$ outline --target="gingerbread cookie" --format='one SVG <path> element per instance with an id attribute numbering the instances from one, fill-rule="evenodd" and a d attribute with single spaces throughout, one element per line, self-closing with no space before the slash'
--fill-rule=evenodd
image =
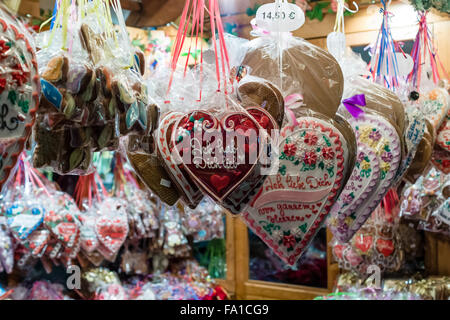
<path id="1" fill-rule="evenodd" d="M 29 41 L 30 37 L 23 26 L 19 22 L 14 20 L 0 8 L 0 68 L 3 70 L 0 76 L 0 190 L 7 180 L 12 170 L 16 165 L 18 158 L 31 134 L 32 128 L 35 121 L 35 116 L 39 102 L 40 85 L 36 59 L 35 50 Z"/>
<path id="2" fill-rule="evenodd" d="M 331 54 L 320 48 L 304 40 L 298 38 L 292 37 L 287 42 L 282 52 L 283 56 L 282 58 L 283 64 L 282 70 L 284 74 L 281 82 L 279 70 L 278 48 L 271 39 L 259 38 L 252 40 L 249 45 L 250 49 L 247 53 L 242 64 L 250 67 L 252 75 L 266 79 L 281 88 L 284 97 L 294 93 L 303 95 L 303 101 L 305 106 L 310 109 L 321 113 L 330 117 L 334 116 L 340 104 L 344 86 L 343 75 L 338 63 Z"/>
<path id="3" fill-rule="evenodd" d="M 332 124 L 312 119 L 304 119 L 300 118 L 297 123 L 284 127 L 281 132 L 280 155 L 279 171 L 276 175 L 268 177 L 259 192 L 242 215 L 248 226 L 286 263 L 293 265 L 303 253 L 326 217 L 341 187 L 344 169 L 344 153 L 339 132 Z"/>
<path id="4" fill-rule="evenodd" d="M 180 198 L 180 194 L 164 167 L 160 157 L 158 156 L 153 139 L 136 136 L 130 136 L 127 149 L 127 156 L 130 163 L 133 167 L 136 173 L 149 189 L 151 189 L 162 201 L 171 206 L 175 205 Z"/>
<path id="5" fill-rule="evenodd" d="M 162 119 L 155 136 L 158 153 L 165 168 L 167 173 L 168 173 L 182 197 L 183 201 L 191 208 L 195 209 L 203 197 L 203 194 L 200 190 L 194 183 L 184 168 L 177 166 L 172 154 L 173 150 L 173 146 L 171 143 L 171 138 L 174 125 L 179 119 L 183 117 L 182 113 L 173 112 L 165 115 Z"/>

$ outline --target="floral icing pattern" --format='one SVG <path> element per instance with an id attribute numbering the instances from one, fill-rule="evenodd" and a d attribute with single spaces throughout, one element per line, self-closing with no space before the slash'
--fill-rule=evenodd
<path id="1" fill-rule="evenodd" d="M 369 199 L 379 183 L 380 177 L 379 161 L 377 155 L 365 145 L 360 143 L 358 146 L 358 153 L 354 169 L 347 183 L 331 210 L 328 225 L 335 237 L 345 242 L 351 233 L 350 228 L 356 218 L 356 211 L 357 207 Z"/>
<path id="2" fill-rule="evenodd" d="M 341 241 L 347 241 L 351 239 L 356 232 L 365 222 L 373 211 L 379 204 L 386 194 L 394 181 L 400 164 L 401 154 L 401 146 L 400 139 L 394 127 L 390 124 L 388 120 L 376 115 L 365 114 L 349 120 L 349 121 L 355 132 L 358 143 L 358 152 L 363 145 L 375 155 L 379 166 L 379 176 L 375 187 L 369 193 L 359 205 L 354 207 L 350 214 L 346 214 L 340 219 L 345 221 L 340 224 L 341 230 L 334 232 L 339 236 Z M 359 167 L 354 170 L 360 170 L 367 174 L 368 165 L 368 161 L 358 156 L 359 160 Z M 375 163 L 375 159 L 371 163 Z"/>
<path id="3" fill-rule="evenodd" d="M 285 127 L 280 133 L 279 160 L 279 169 L 276 175 L 268 177 L 260 190 L 248 207 L 242 214 L 244 220 L 252 231 L 256 234 L 285 262 L 292 265 L 299 259 L 328 214 L 341 186 L 344 169 L 344 154 L 342 136 L 336 128 L 325 121 L 310 117 L 300 118 L 298 124 Z"/>
<path id="4" fill-rule="evenodd" d="M 312 171 L 318 168 L 321 170 L 326 170 L 331 177 L 335 175 L 334 168 L 334 164 L 335 152 L 332 147 L 330 140 L 323 134 L 318 134 L 312 131 L 305 131 L 298 135 L 289 137 L 285 139 L 285 144 L 281 153 L 280 160 L 289 160 L 293 165 L 298 167 L 297 175 L 303 172 Z M 286 175 L 286 166 L 282 165 L 279 170 L 280 174 L 284 176 Z M 292 175 L 292 171 L 288 173 Z"/>

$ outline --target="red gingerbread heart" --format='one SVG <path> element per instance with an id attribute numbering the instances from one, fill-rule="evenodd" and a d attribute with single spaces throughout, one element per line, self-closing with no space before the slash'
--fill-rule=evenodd
<path id="1" fill-rule="evenodd" d="M 394 244 L 392 240 L 378 239 L 376 242 L 376 248 L 378 252 L 382 254 L 386 257 L 391 256 L 395 249 L 395 248 Z"/>
<path id="2" fill-rule="evenodd" d="M 127 219 L 126 215 L 120 214 L 115 215 L 110 215 L 112 216 L 105 215 L 98 217 L 95 224 L 95 229 L 99 239 L 102 244 L 109 252 L 113 254 L 117 253 L 120 248 L 124 242 L 128 234 L 129 228 Z"/>
<path id="3" fill-rule="evenodd" d="M 344 259 L 343 258 L 343 252 L 345 248 L 345 245 L 337 244 L 333 246 L 333 249 L 334 255 L 340 260 Z"/>
<path id="4" fill-rule="evenodd" d="M 181 161 L 182 165 L 197 184 L 214 199 L 220 203 L 224 203 L 229 196 L 237 191 L 243 186 L 250 188 L 263 177 L 259 173 L 260 166 L 259 161 L 262 151 L 258 144 L 264 137 L 265 132 L 254 117 L 244 112 L 233 112 L 225 114 L 220 120 L 208 112 L 200 111 L 195 111 L 178 120 L 174 127 L 172 138 L 172 142 L 177 160 Z M 256 152 L 250 153 L 249 151 L 254 149 Z M 247 197 L 246 202 L 251 201 Z"/>
<path id="5" fill-rule="evenodd" d="M 255 197 L 267 177 L 261 174 L 259 170 L 254 170 L 252 174 L 247 177 L 246 181 L 237 187 L 224 201 L 221 205 L 234 214 L 239 214 L 250 201 Z M 245 110 L 256 120 L 269 136 L 273 135 L 275 130 L 279 129 L 277 122 L 267 110 L 260 107 L 249 107 Z M 261 163 L 261 168 L 269 167 L 270 164 Z M 248 151 L 252 152 L 257 152 L 257 147 Z"/>
<path id="6" fill-rule="evenodd" d="M 67 210 L 56 212 L 52 210 L 47 213 L 44 221 L 45 225 L 50 232 L 62 243 L 64 247 L 66 252 L 71 253 L 79 249 L 80 231 L 80 227 L 76 218 Z"/>
<path id="7" fill-rule="evenodd" d="M 372 246 L 373 242 L 373 236 L 360 234 L 357 234 L 354 238 L 354 246 L 362 252 L 360 253 L 366 254 L 368 253 Z"/>

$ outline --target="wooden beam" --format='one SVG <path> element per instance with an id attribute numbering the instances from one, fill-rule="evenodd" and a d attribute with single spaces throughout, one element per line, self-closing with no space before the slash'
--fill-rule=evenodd
<path id="1" fill-rule="evenodd" d="M 120 1 L 121 3 L 122 9 L 132 11 L 139 11 L 142 9 L 142 5 L 140 1 L 130 0 L 122 0 Z"/>
<path id="2" fill-rule="evenodd" d="M 154 27 L 163 26 L 167 24 L 176 20 L 182 13 L 185 4 L 185 0 L 141 0 L 141 10 L 132 12 L 127 20 L 127 25 L 143 28 L 144 27 Z"/>

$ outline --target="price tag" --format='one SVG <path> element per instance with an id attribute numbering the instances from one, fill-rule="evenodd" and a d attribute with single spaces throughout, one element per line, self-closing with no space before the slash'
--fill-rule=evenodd
<path id="1" fill-rule="evenodd" d="M 298 29 L 304 24 L 305 20 L 305 16 L 301 8 L 294 4 L 280 1 L 276 3 L 271 3 L 263 5 L 257 10 L 256 17 L 256 21 L 258 26 L 269 31 L 276 32 L 290 32 Z"/>

